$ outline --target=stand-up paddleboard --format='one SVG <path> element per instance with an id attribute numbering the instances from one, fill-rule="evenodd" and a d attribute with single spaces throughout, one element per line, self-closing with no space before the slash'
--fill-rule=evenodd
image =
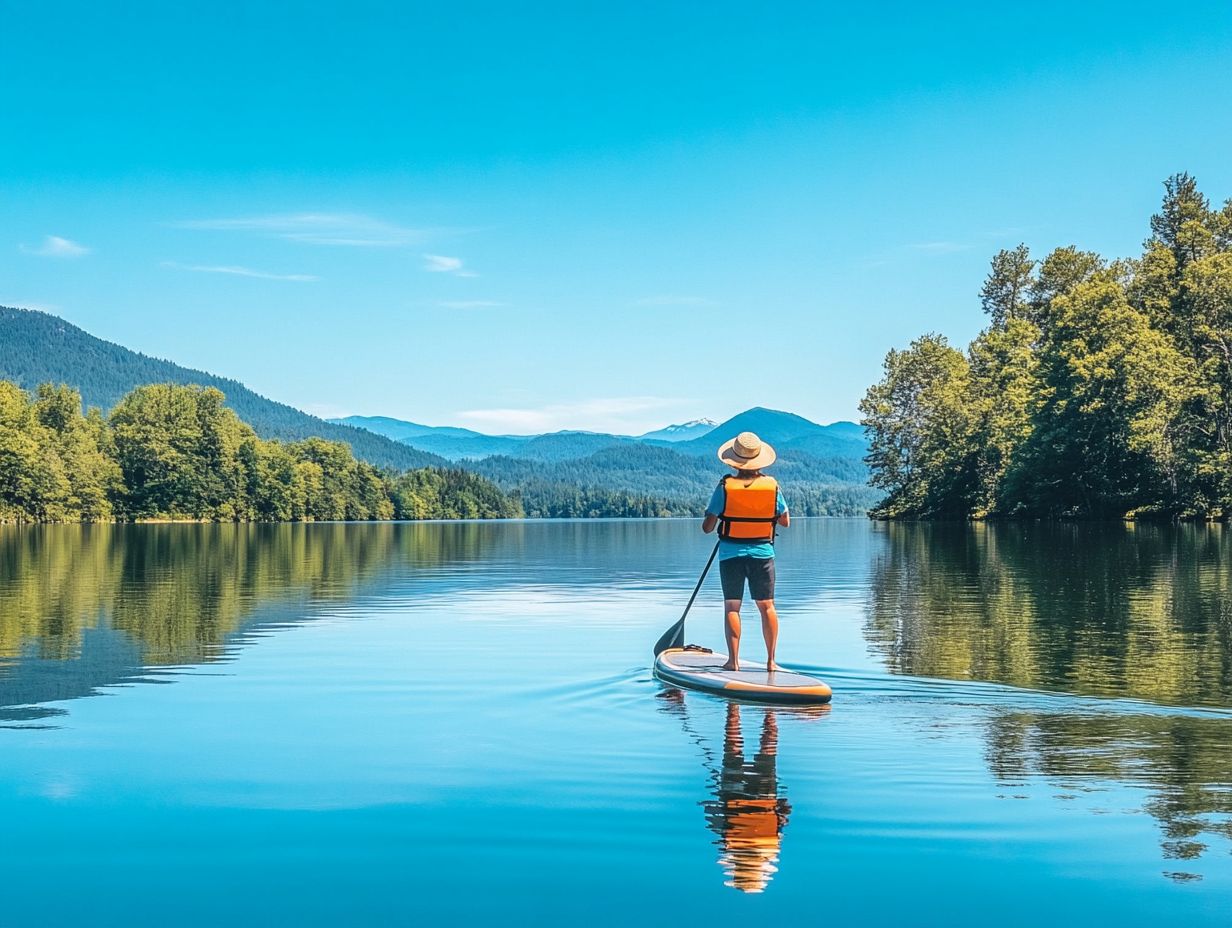
<path id="1" fill-rule="evenodd" d="M 768 672 L 764 664 L 741 659 L 741 669 L 737 671 L 723 670 L 722 666 L 727 660 L 726 655 L 702 650 L 678 648 L 669 648 L 656 656 L 654 671 L 660 679 L 679 686 L 731 697 L 762 702 L 799 705 L 828 703 L 832 696 L 831 688 L 819 679 L 791 671 L 781 670 Z"/>

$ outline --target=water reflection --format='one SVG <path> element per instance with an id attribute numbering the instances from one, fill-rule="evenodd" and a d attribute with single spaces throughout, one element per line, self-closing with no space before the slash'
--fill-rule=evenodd
<path id="1" fill-rule="evenodd" d="M 0 526 L 0 720 L 29 726 L 65 711 L 37 704 L 89 695 L 103 685 L 158 678 L 150 669 L 207 663 L 225 657 L 238 641 L 268 629 L 309 620 L 327 605 L 347 603 L 397 565 L 410 563 L 422 570 L 484 558 L 482 526 L 464 523 L 439 532 L 429 525 L 304 525 Z"/>
<path id="2" fill-rule="evenodd" d="M 787 709 L 743 705 L 727 700 L 721 753 L 717 758 L 709 740 L 695 730 L 689 715 L 684 691 L 669 687 L 660 692 L 664 709 L 679 718 L 687 734 L 700 749 L 709 775 L 710 797 L 701 803 L 708 829 L 714 833 L 719 865 L 727 876 L 724 884 L 750 894 L 763 892 L 778 869 L 783 834 L 792 810 L 777 772 L 780 715 L 786 714 L 815 719 L 829 711 L 829 707 L 803 707 Z M 742 713 L 749 718 L 746 724 L 756 732 L 756 738 L 746 738 Z"/>
<path id="3" fill-rule="evenodd" d="M 229 657 L 244 640 L 336 610 L 361 610 L 364 596 L 410 597 L 418 603 L 456 599 L 460 592 L 516 590 L 537 597 L 547 585 L 563 588 L 574 601 L 600 587 L 606 597 L 621 584 L 645 589 L 655 582 L 677 582 L 664 561 L 665 534 L 695 527 L 662 522 L 405 523 L 242 525 L 0 525 L 0 721 L 31 727 L 64 714 L 64 709 L 43 704 L 95 694 L 99 687 L 125 682 L 166 680 L 169 669 L 211 663 Z M 688 542 L 703 543 L 696 530 L 687 532 Z"/>
<path id="4" fill-rule="evenodd" d="M 1139 712 L 1130 704 L 1097 713 L 1039 711 L 994 713 L 986 729 L 988 765 L 1004 784 L 1040 776 L 1061 789 L 1098 790 L 1113 784 L 1137 785 L 1148 791 L 1144 809 L 1159 822 L 1163 855 L 1168 860 L 1196 860 L 1214 839 L 1232 837 L 1231 720 L 1185 710 L 1189 707 L 1227 707 L 1232 700 L 1232 543 L 1222 525 L 947 525 L 893 524 L 882 527 L 888 542 L 874 568 L 865 628 L 866 637 L 894 672 L 919 676 L 998 681 L 1026 688 L 1128 698 L 1184 707 L 1180 711 Z M 1197 876 L 1187 869 L 1168 873 L 1178 880 Z"/>
<path id="5" fill-rule="evenodd" d="M 1218 525 L 889 524 L 881 527 L 888 542 L 874 564 L 865 633 L 893 671 L 907 674 L 997 681 L 1030 688 L 1049 688 L 1096 695 L 1127 696 L 1171 704 L 1228 706 L 1232 701 L 1232 543 L 1224 526 Z"/>
<path id="6" fill-rule="evenodd" d="M 1232 718 L 1190 715 L 1125 712 L 1090 713 L 1007 712 L 994 714 L 987 727 L 987 762 L 999 781 L 1006 785 L 1041 777 L 1064 794 L 1098 792 L 1114 785 L 1138 786 L 1147 793 L 1143 808 L 1160 826 L 1162 858 L 1169 861 L 1191 861 L 1190 866 L 1165 872 L 1175 880 L 1200 879 L 1196 863 L 1218 840 L 1224 853 L 1232 836 L 1232 740 L 1229 735 Z"/>

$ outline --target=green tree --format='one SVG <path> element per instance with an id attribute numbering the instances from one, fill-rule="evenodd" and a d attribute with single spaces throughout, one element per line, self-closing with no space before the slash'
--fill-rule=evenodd
<path id="1" fill-rule="evenodd" d="M 1038 273 L 1031 286 L 1030 305 L 1030 318 L 1042 332 L 1049 328 L 1051 303 L 1055 298 L 1069 293 L 1079 284 L 1088 280 L 1096 273 L 1105 268 L 1106 262 L 1094 252 L 1078 250 L 1074 245 L 1053 250 L 1040 264 Z"/>
<path id="2" fill-rule="evenodd" d="M 1197 388 L 1189 408 L 1190 470 L 1192 481 L 1193 508 L 1206 511 L 1232 512 L 1232 250 L 1210 254 L 1193 261 L 1186 267 L 1182 280 L 1182 289 L 1189 312 L 1189 339 L 1192 358 L 1197 367 Z"/>
<path id="3" fill-rule="evenodd" d="M 1002 326 L 993 326 L 981 333 L 969 347 L 970 382 L 968 408 L 972 423 L 971 441 L 974 457 L 975 481 L 968 514 L 979 516 L 1008 510 L 1004 487 L 1006 476 L 1019 451 L 1029 438 L 1034 427 L 1032 415 L 1033 405 L 1040 388 L 1036 344 L 1040 334 L 1039 328 L 1026 318 L 1011 317 Z"/>
<path id="4" fill-rule="evenodd" d="M 459 470 L 424 468 L 404 474 L 387 473 L 355 458 L 347 444 L 315 438 L 289 444 L 262 440 L 226 406 L 218 389 L 161 384 L 147 385 L 125 395 L 106 421 L 96 408 L 82 416 L 80 394 L 65 386 L 41 385 L 34 401 L 15 384 L 0 380 L 0 521 L 102 521 L 115 518 L 232 521 L 376 520 L 399 518 L 504 518 L 522 515 L 520 500 L 481 476 Z M 615 514 L 648 513 L 653 507 L 650 502 L 629 498 Z"/>
<path id="5" fill-rule="evenodd" d="M 14 384 L 0 380 L 0 521 L 57 521 L 68 517 L 67 505 L 70 489 L 64 465 L 54 447 L 51 434 L 38 420 L 28 395 Z"/>
<path id="6" fill-rule="evenodd" d="M 1199 191 L 1196 180 L 1186 172 L 1169 177 L 1164 183 L 1165 195 L 1160 212 L 1151 217 L 1150 224 L 1152 238 L 1147 241 L 1146 248 L 1158 242 L 1172 253 L 1176 262 L 1177 274 L 1182 273 L 1189 264 L 1212 252 L 1217 246 L 1216 232 L 1217 216 L 1211 211 L 1208 199 Z"/>
<path id="7" fill-rule="evenodd" d="M 64 517 L 77 521 L 97 522 L 111 520 L 113 513 L 113 500 L 120 495 L 122 488 L 120 469 L 110 454 L 110 435 L 99 411 L 93 408 L 88 416 L 83 416 L 80 393 L 65 385 L 42 384 L 38 387 L 34 404 L 34 413 L 40 424 L 47 430 L 53 447 L 63 466 L 68 484 Z"/>
<path id="8" fill-rule="evenodd" d="M 1150 327 L 1148 317 L 1131 306 L 1119 281 L 1106 270 L 1052 301 L 1052 328 L 1040 352 L 1041 390 L 1037 400 L 1032 433 L 1010 475 L 1008 496 L 1018 505 L 1036 513 L 1118 516 L 1139 507 L 1169 507 L 1178 471 L 1177 420 L 1193 384 L 1191 367 L 1166 336 Z"/>
<path id="9" fill-rule="evenodd" d="M 139 387 L 125 396 L 109 416 L 119 464 L 125 481 L 125 513 L 134 518 L 161 517 L 230 520 L 240 517 L 246 507 L 242 497 L 243 483 L 238 453 L 241 444 L 256 437 L 223 403 L 224 397 L 218 389 L 158 384 Z"/>
<path id="10" fill-rule="evenodd" d="M 885 358 L 883 380 L 869 388 L 860 406 L 871 445 L 867 460 L 872 472 L 871 483 L 889 493 L 873 514 L 887 517 L 912 516 L 965 515 L 969 508 L 974 479 L 974 460 L 970 443 L 973 423 L 967 399 L 970 375 L 968 361 L 941 336 L 929 334 L 914 341 L 906 351 L 891 350 Z"/>
<path id="11" fill-rule="evenodd" d="M 1029 250 L 1024 243 L 1013 249 L 999 251 L 992 260 L 991 267 L 980 294 L 982 308 L 989 315 L 994 326 L 1003 326 L 1007 320 L 1024 316 L 1030 308 L 1027 299 L 1034 284 L 1035 261 L 1030 257 Z"/>

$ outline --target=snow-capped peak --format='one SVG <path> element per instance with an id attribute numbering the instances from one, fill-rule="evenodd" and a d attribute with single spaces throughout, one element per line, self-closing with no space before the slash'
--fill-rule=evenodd
<path id="1" fill-rule="evenodd" d="M 681 423 L 673 424 L 641 436 L 642 439 L 649 439 L 663 441 L 680 441 L 698 438 L 712 430 L 718 423 L 708 418 L 700 418 Z"/>

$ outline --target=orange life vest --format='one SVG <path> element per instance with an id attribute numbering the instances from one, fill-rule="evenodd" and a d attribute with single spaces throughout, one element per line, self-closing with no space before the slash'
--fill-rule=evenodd
<path id="1" fill-rule="evenodd" d="M 778 486 L 774 478 L 762 475 L 749 479 L 726 475 L 721 482 L 725 495 L 723 511 L 720 515 L 719 534 L 721 539 L 750 543 L 774 542 L 775 533 Z"/>

